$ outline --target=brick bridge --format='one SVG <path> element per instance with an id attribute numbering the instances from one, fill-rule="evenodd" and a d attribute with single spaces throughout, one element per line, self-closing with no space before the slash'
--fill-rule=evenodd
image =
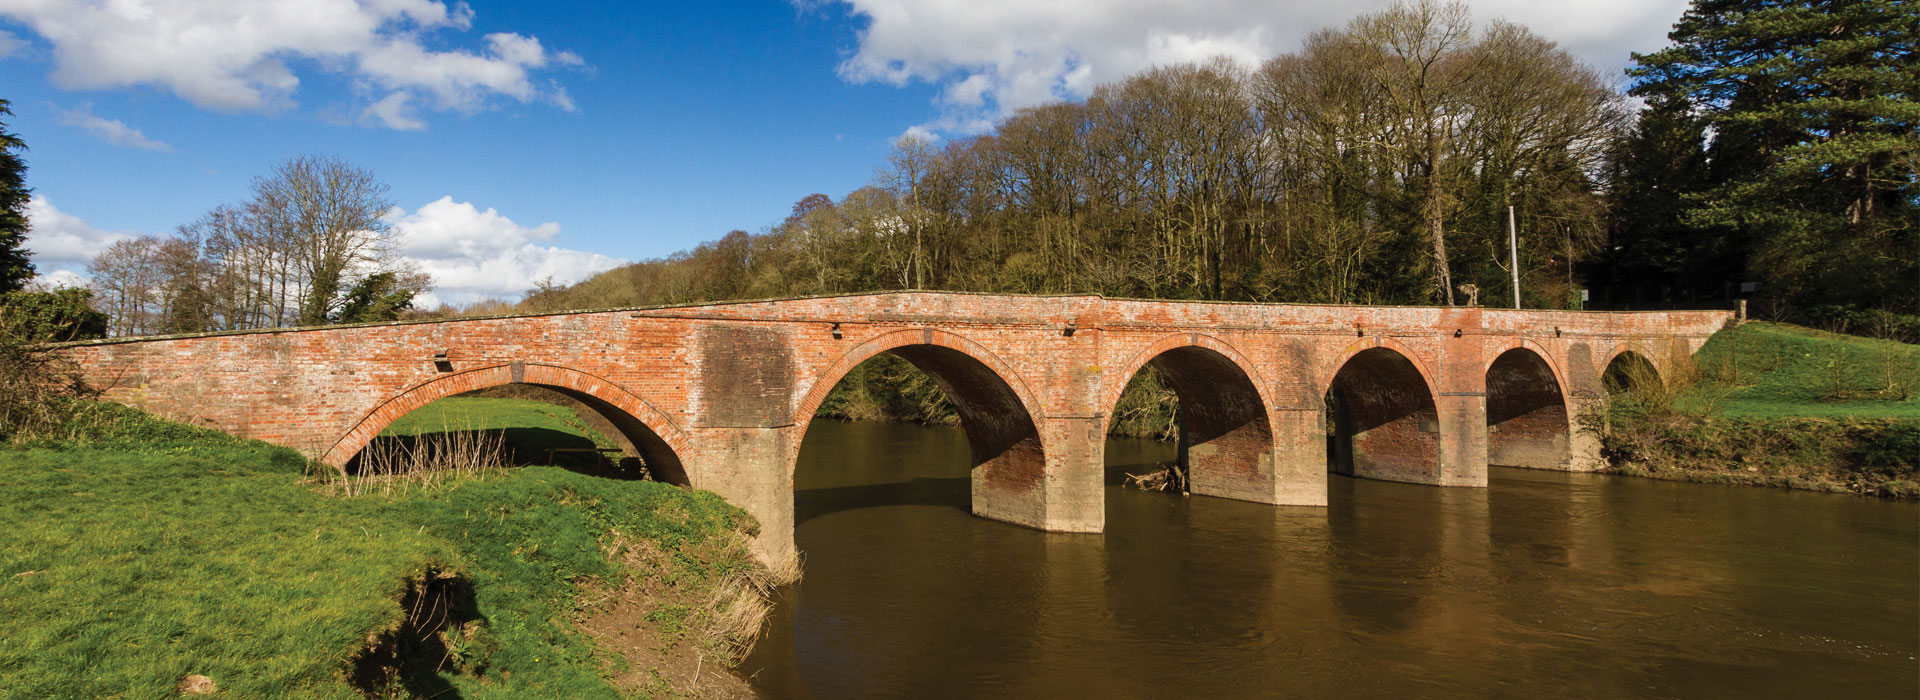
<path id="1" fill-rule="evenodd" d="M 1094 296 L 1017 296 L 908 292 L 786 300 L 95 342 L 66 348 L 110 399 L 162 415 L 294 448 L 343 469 L 392 420 L 441 397 L 511 383 L 542 385 L 572 396 L 611 420 L 623 445 L 670 479 L 719 493 L 761 520 L 763 555 L 779 556 L 792 550 L 793 465 L 817 406 L 846 372 L 878 353 L 893 352 L 935 377 L 959 413 L 973 453 L 972 508 L 980 516 L 1052 531 L 1097 532 L 1104 528 L 1103 438 L 1116 401 L 1131 377 L 1147 363 L 1159 368 L 1179 397 L 1193 493 L 1275 504 L 1325 506 L 1328 472 L 1433 485 L 1484 487 L 1489 464 L 1583 471 L 1597 464 L 1598 439 L 1576 416 L 1605 402 L 1602 374 L 1622 362 L 1645 363 L 1662 375 L 1683 366 L 1708 337 L 1733 321 L 1732 312 L 1613 313 L 1421 307 L 1375 307 L 1113 300 Z M 1328 405 L 1338 436 L 1328 439 Z"/>

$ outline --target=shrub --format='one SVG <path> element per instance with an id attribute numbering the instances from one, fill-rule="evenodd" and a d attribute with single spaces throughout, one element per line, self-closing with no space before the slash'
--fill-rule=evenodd
<path id="1" fill-rule="evenodd" d="M 91 292 L 81 288 L 65 288 L 51 291 L 17 291 L 0 295 L 0 335 L 31 343 L 79 341 L 105 337 L 108 324 L 108 316 L 93 309 L 90 304 Z"/>
<path id="2" fill-rule="evenodd" d="M 19 335 L 0 331 L 0 442 L 27 437 L 49 437 L 70 424 L 75 414 L 81 412 L 80 400 L 93 398 L 95 392 L 85 384 L 76 364 L 37 343 L 28 342 Z"/>

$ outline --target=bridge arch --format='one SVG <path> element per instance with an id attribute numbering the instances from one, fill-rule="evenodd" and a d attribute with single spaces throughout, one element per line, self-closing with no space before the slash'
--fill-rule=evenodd
<path id="1" fill-rule="evenodd" d="M 1108 424 L 1126 387 L 1134 375 L 1149 364 L 1159 371 L 1178 398 L 1180 415 L 1179 460 L 1188 473 L 1192 493 L 1261 499 L 1261 491 L 1271 492 L 1270 482 L 1274 469 L 1274 440 L 1270 409 L 1273 404 L 1268 385 L 1252 362 L 1232 345 L 1216 337 L 1198 333 L 1169 334 L 1142 348 L 1106 377 L 1097 410 L 1103 424 Z"/>
<path id="2" fill-rule="evenodd" d="M 1638 388 L 1657 389 L 1663 386 L 1666 381 L 1666 373 L 1657 360 L 1659 356 L 1640 343 L 1628 341 L 1616 344 L 1608 353 L 1606 362 L 1601 369 L 1601 385 L 1607 395 Z"/>
<path id="3" fill-rule="evenodd" d="M 630 391 L 602 377 L 566 367 L 541 363 L 503 363 L 446 374 L 409 386 L 370 409 L 349 430 L 324 452 L 321 461 L 341 470 L 393 421 L 438 399 L 475 390 L 516 383 L 540 386 L 571 397 L 607 418 L 635 448 L 658 480 L 685 485 L 689 482 L 680 456 L 689 450 L 688 436 L 670 417 Z"/>
<path id="4" fill-rule="evenodd" d="M 1441 482 L 1437 386 L 1430 371 L 1419 362 L 1408 347 L 1392 339 L 1378 338 L 1349 344 L 1337 357 L 1322 385 L 1332 427 L 1328 455 L 1330 470 L 1348 476 L 1420 483 Z"/>
<path id="5" fill-rule="evenodd" d="M 1544 348 L 1530 340 L 1517 339 L 1501 347 L 1485 369 L 1488 464 L 1565 470 L 1570 458 L 1570 441 L 1574 429 L 1567 399 L 1565 375 Z"/>
<path id="6" fill-rule="evenodd" d="M 953 333 L 934 329 L 907 329 L 883 334 L 852 348 L 819 374 L 794 407 L 793 420 L 799 438 L 789 442 L 785 463 L 789 483 L 798 464 L 799 450 L 816 411 L 835 386 L 856 366 L 882 353 L 893 353 L 932 378 L 955 407 L 971 451 L 972 506 L 976 515 L 1038 526 L 1043 520 L 1044 501 L 1036 496 L 1045 483 L 1046 455 L 1040 427 L 1045 421 L 1041 403 L 1011 366 L 979 343 Z"/>

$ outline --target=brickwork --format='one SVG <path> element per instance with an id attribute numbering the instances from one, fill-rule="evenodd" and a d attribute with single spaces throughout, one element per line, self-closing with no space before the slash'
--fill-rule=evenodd
<path id="1" fill-rule="evenodd" d="M 1487 370 L 1488 464 L 1564 470 L 1570 457 L 1568 447 L 1573 428 L 1559 379 L 1536 349 L 1524 346 L 1510 349 L 1499 355 Z"/>
<path id="2" fill-rule="evenodd" d="M 761 518 L 768 556 L 791 546 L 793 465 L 812 413 L 844 373 L 880 352 L 896 353 L 930 373 L 956 402 L 974 454 L 974 510 L 980 515 L 1055 531 L 1100 531 L 1104 526 L 1103 437 L 1115 403 L 1131 375 L 1150 362 L 1170 379 L 1186 414 L 1185 448 L 1198 492 L 1274 504 L 1325 505 L 1329 456 L 1362 475 L 1446 485 L 1485 485 L 1488 458 L 1550 468 L 1586 468 L 1597 455 L 1597 441 L 1573 417 L 1604 404 L 1600 373 L 1621 353 L 1634 352 L 1663 374 L 1684 363 L 1706 338 L 1733 320 L 1731 312 L 1594 313 L 1446 308 L 1237 304 L 911 292 L 482 319 L 109 341 L 64 346 L 109 398 L 170 417 L 288 446 L 339 467 L 392 420 L 436 398 L 511 382 L 546 386 L 574 396 L 608 417 L 651 463 L 676 466 L 678 480 L 720 493 Z M 1329 444 L 1323 399 L 1331 390 L 1346 400 L 1348 432 Z"/>

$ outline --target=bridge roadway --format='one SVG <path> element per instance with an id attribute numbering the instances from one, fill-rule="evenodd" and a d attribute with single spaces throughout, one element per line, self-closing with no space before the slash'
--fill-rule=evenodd
<path id="1" fill-rule="evenodd" d="M 441 397 L 511 383 L 542 385 L 579 399 L 618 427 L 616 439 L 670 480 L 716 492 L 760 519 L 763 557 L 792 556 L 794 460 L 815 410 L 845 373 L 878 353 L 893 352 L 934 377 L 955 405 L 972 449 L 972 509 L 981 516 L 1051 531 L 1098 532 L 1104 528 L 1103 440 L 1116 401 L 1135 372 L 1152 363 L 1169 381 L 1183 409 L 1182 449 L 1196 494 L 1294 506 L 1325 506 L 1328 473 L 1446 486 L 1485 487 L 1488 464 L 1585 471 L 1598 465 L 1598 435 L 1580 416 L 1604 405 L 1603 372 L 1624 362 L 1644 363 L 1663 376 L 1682 370 L 1709 336 L 1735 321 L 1732 311 L 1603 312 L 1150 301 L 1081 296 L 1017 296 L 930 292 L 892 293 L 457 320 L 105 340 L 64 347 L 107 398 L 168 417 L 286 446 L 342 469 L 394 419 Z"/>

